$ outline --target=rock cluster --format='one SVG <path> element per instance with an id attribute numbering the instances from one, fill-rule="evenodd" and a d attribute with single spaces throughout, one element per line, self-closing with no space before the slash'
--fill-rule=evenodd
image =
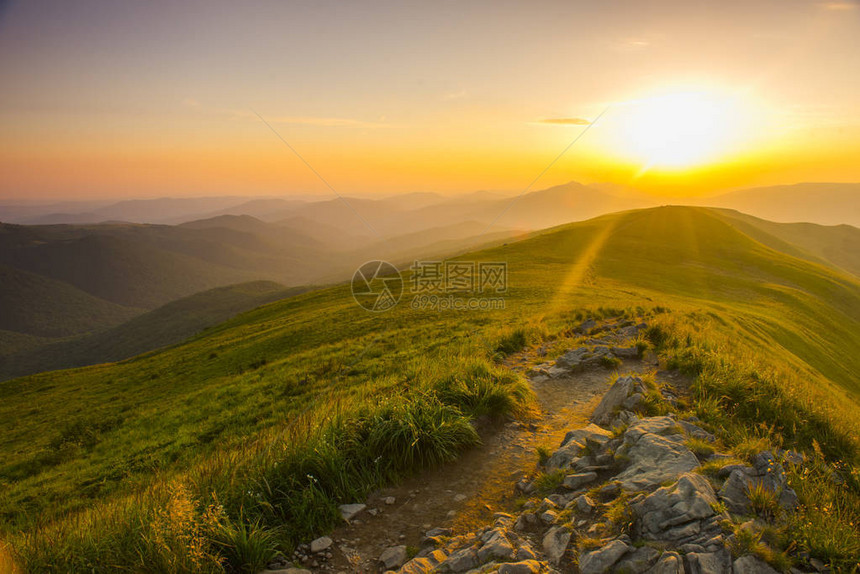
<path id="1" fill-rule="evenodd" d="M 646 327 L 645 323 L 637 324 L 627 321 L 599 325 L 591 318 L 577 328 L 576 332 L 585 335 L 601 334 L 600 338 L 592 337 L 584 340 L 585 345 L 565 352 L 553 362 L 542 363 L 533 368 L 530 373 L 532 380 L 537 381 L 566 376 L 578 371 L 597 366 L 614 367 L 619 359 L 633 359 L 639 356 L 639 349 L 635 346 L 631 346 L 631 340 L 635 339 Z"/>
<path id="2" fill-rule="evenodd" d="M 797 506 L 797 496 L 787 484 L 784 461 L 803 465 L 803 457 L 797 453 L 764 451 L 750 458 L 748 465 L 720 452 L 718 440 L 696 417 L 673 414 L 683 391 L 661 388 L 646 378 L 633 375 L 618 377 L 605 393 L 586 426 L 570 430 L 538 470 L 539 476 L 521 478 L 514 487 L 517 496 L 526 498 L 517 514 L 496 513 L 492 525 L 470 533 L 454 535 L 449 528 L 428 529 L 419 549 L 392 545 L 379 555 L 380 572 L 414 574 L 434 572 L 524 574 L 550 572 L 580 572 L 584 574 L 775 574 L 775 570 L 758 557 L 738 551 L 738 533 L 750 529 L 759 533 L 763 524 L 777 517 L 758 515 L 750 494 L 757 490 L 768 491 L 782 514 Z M 554 377 L 601 363 L 604 357 L 632 357 L 636 347 L 622 346 L 640 334 L 645 324 L 616 323 L 608 329 L 589 319 L 578 328 L 588 346 L 575 349 L 531 372 L 531 378 Z M 706 475 L 700 466 L 706 461 L 713 476 Z M 362 511 L 356 506 L 341 509 L 347 521 L 347 510 Z M 794 567 L 792 574 L 804 572 Z"/>
<path id="3" fill-rule="evenodd" d="M 429 544 L 398 570 L 403 573 L 448 572 L 541 572 L 578 571 L 584 574 L 622 573 L 645 574 L 772 573 L 774 569 L 754 555 L 732 555 L 733 530 L 751 515 L 749 491 L 757 485 L 773 492 L 784 509 L 789 511 L 798 503 L 795 493 L 787 486 L 784 467 L 776 454 L 765 451 L 754 456 L 750 465 L 728 464 L 712 478 L 700 473 L 701 460 L 733 460 L 729 455 L 716 453 L 716 439 L 694 416 L 683 419 L 674 414 L 648 416 L 642 399 L 648 394 L 660 396 L 662 391 L 634 375 L 617 378 L 593 413 L 590 425 L 569 431 L 544 464 L 542 471 L 558 477 L 558 485 L 550 492 L 539 492 L 537 480 L 523 479 L 514 487 L 520 494 L 530 496 L 517 516 L 498 514 L 494 525 L 475 533 L 451 537 L 431 531 L 425 539 Z M 712 454 L 697 456 L 688 446 L 690 439 L 712 443 Z M 661 412 L 669 412 L 671 403 L 666 401 Z"/>

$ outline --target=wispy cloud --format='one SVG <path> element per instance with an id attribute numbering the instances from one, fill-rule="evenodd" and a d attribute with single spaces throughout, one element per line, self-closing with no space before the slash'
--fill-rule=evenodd
<path id="1" fill-rule="evenodd" d="M 286 125 L 341 128 L 373 128 L 392 127 L 384 122 L 384 116 L 380 122 L 371 122 L 350 118 L 310 116 L 266 116 L 269 123 Z M 236 120 L 260 121 L 252 110 L 222 108 L 206 106 L 193 98 L 187 98 L 182 101 L 183 106 L 193 109 L 199 113 L 224 117 Z"/>
<path id="2" fill-rule="evenodd" d="M 448 101 L 461 99 L 466 98 L 467 94 L 466 90 L 461 90 L 459 91 L 447 93 L 442 96 L 442 101 Z"/>
<path id="3" fill-rule="evenodd" d="M 582 118 L 575 117 L 573 118 L 549 118 L 545 119 L 537 120 L 537 123 L 555 125 L 590 125 L 591 122 L 589 120 Z"/>
<path id="4" fill-rule="evenodd" d="M 611 45 L 615 50 L 623 52 L 633 52 L 647 49 L 651 46 L 652 42 L 647 39 L 639 37 L 630 37 L 626 38 L 617 39 L 611 42 Z"/>

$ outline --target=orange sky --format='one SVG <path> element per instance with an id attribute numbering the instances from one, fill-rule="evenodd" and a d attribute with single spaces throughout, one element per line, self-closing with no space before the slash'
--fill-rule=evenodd
<path id="1" fill-rule="evenodd" d="M 583 130 L 589 130 L 537 184 L 536 189 L 565 181 L 606 182 L 663 195 L 699 194 L 746 186 L 807 181 L 860 181 L 860 4 L 854 0 L 831 2 L 614 2 L 608 3 L 536 2 L 200 2 L 166 3 L 32 1 L 9 4 L 0 17 L 0 199 L 137 197 L 239 194 L 330 193 L 253 112 L 258 112 L 342 194 L 491 189 L 518 190 L 526 186 Z"/>

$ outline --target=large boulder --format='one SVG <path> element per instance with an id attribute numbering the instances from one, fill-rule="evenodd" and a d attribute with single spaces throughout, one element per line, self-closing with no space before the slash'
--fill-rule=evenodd
<path id="1" fill-rule="evenodd" d="M 379 557 L 380 566 L 386 570 L 390 570 L 400 568 L 408 559 L 407 547 L 403 545 L 396 546 L 387 548 Z"/>
<path id="2" fill-rule="evenodd" d="M 760 559 L 751 555 L 747 555 L 739 558 L 734 561 L 732 570 L 733 574 L 778 574 L 778 572 Z"/>
<path id="3" fill-rule="evenodd" d="M 657 562 L 660 557 L 660 552 L 649 546 L 643 546 L 624 556 L 614 567 L 614 572 L 629 574 L 642 574 L 647 571 Z"/>
<path id="4" fill-rule="evenodd" d="M 597 365 L 602 361 L 604 357 L 613 357 L 610 349 L 606 346 L 599 345 L 592 347 L 583 347 L 568 351 L 556 359 L 555 366 L 567 370 L 576 370 Z"/>
<path id="5" fill-rule="evenodd" d="M 543 539 L 542 544 L 544 553 L 551 564 L 558 565 L 566 550 L 571 538 L 571 532 L 562 526 L 556 526 L 547 531 Z"/>
<path id="6" fill-rule="evenodd" d="M 664 552 L 658 561 L 651 569 L 647 571 L 647 574 L 684 574 L 683 558 L 675 552 Z"/>
<path id="7" fill-rule="evenodd" d="M 477 556 L 480 563 L 484 563 L 491 559 L 495 559 L 508 560 L 514 558 L 514 548 L 500 529 L 492 529 L 484 544 L 477 552 Z"/>
<path id="8" fill-rule="evenodd" d="M 719 493 L 720 498 L 732 514 L 744 515 L 750 513 L 750 505 L 749 494 L 752 489 L 759 487 L 774 492 L 780 506 L 785 509 L 794 509 L 799 502 L 795 491 L 788 486 L 784 468 L 769 450 L 753 456 L 753 466 L 734 465 L 722 470 L 730 472 Z"/>
<path id="9" fill-rule="evenodd" d="M 590 419 L 594 424 L 606 426 L 610 424 L 626 399 L 633 394 L 636 383 L 642 381 L 636 377 L 626 376 L 618 378 L 604 395 L 601 401 L 593 413 Z"/>
<path id="10" fill-rule="evenodd" d="M 580 556 L 579 565 L 581 574 L 603 574 L 609 571 L 631 548 L 628 544 L 620 540 L 613 540 L 599 549 L 584 553 Z"/>
<path id="11" fill-rule="evenodd" d="M 612 436 L 611 432 L 593 423 L 584 427 L 567 432 L 560 446 L 564 446 L 570 442 L 574 441 L 583 445 L 593 443 L 598 445 L 602 445 L 611 440 Z"/>
<path id="12" fill-rule="evenodd" d="M 640 420 L 627 429 L 624 436 L 624 445 L 617 450 L 617 458 L 626 457 L 629 463 L 625 470 L 615 477 L 626 491 L 650 490 L 665 482 L 699 467 L 698 459 L 684 444 L 684 435 L 672 434 L 665 436 L 656 433 L 669 433 L 674 427 L 674 421 L 668 417 L 654 417 Z"/>
<path id="13" fill-rule="evenodd" d="M 675 484 L 657 490 L 638 502 L 633 503 L 632 508 L 638 519 L 635 527 L 638 535 L 647 540 L 668 542 L 678 546 L 684 543 L 699 540 L 705 541 L 721 533 L 719 519 L 714 510 L 717 500 L 713 488 L 705 477 L 691 472 L 681 476 Z"/>
<path id="14" fill-rule="evenodd" d="M 478 565 L 478 557 L 476 552 L 471 548 L 464 548 L 450 554 L 446 560 L 439 565 L 439 569 L 443 572 L 451 572 L 456 573 L 470 570 Z"/>
<path id="15" fill-rule="evenodd" d="M 340 513 L 343 519 L 348 522 L 352 520 L 356 516 L 364 510 L 366 509 L 366 505 L 359 503 L 352 504 L 344 504 L 339 506 Z"/>
<path id="16" fill-rule="evenodd" d="M 718 551 L 710 553 L 698 553 L 694 552 L 686 554 L 684 558 L 687 566 L 687 572 L 690 574 L 723 574 L 730 573 L 732 569 L 731 555 L 725 548 Z"/>
<path id="17" fill-rule="evenodd" d="M 571 490 L 578 490 L 583 486 L 597 479 L 597 474 L 594 472 L 586 472 L 584 473 L 578 473 L 565 476 L 562 485 Z"/>
<path id="18" fill-rule="evenodd" d="M 317 538 L 310 543 L 310 551 L 313 553 L 317 553 L 322 552 L 328 549 L 332 546 L 333 542 L 331 538 L 327 536 Z"/>
<path id="19" fill-rule="evenodd" d="M 603 445 L 610 441 L 612 436 L 611 432 L 594 424 L 589 424 L 588 426 L 568 432 L 565 436 L 563 440 L 560 448 L 551 455 L 546 464 L 547 469 L 552 470 L 562 468 L 569 468 L 572 462 L 580 456 L 585 449 L 587 444 L 592 445 Z"/>

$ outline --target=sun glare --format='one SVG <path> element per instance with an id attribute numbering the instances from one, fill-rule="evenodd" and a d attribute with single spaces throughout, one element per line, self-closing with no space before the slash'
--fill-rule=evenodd
<path id="1" fill-rule="evenodd" d="M 734 146 L 740 144 L 748 127 L 742 103 L 738 97 L 715 92 L 693 91 L 684 91 L 625 102 L 618 106 L 613 123 L 614 142 L 613 147 L 619 155 L 642 165 L 643 171 L 653 168 L 674 169 L 688 168 L 711 162 L 733 151 Z"/>

